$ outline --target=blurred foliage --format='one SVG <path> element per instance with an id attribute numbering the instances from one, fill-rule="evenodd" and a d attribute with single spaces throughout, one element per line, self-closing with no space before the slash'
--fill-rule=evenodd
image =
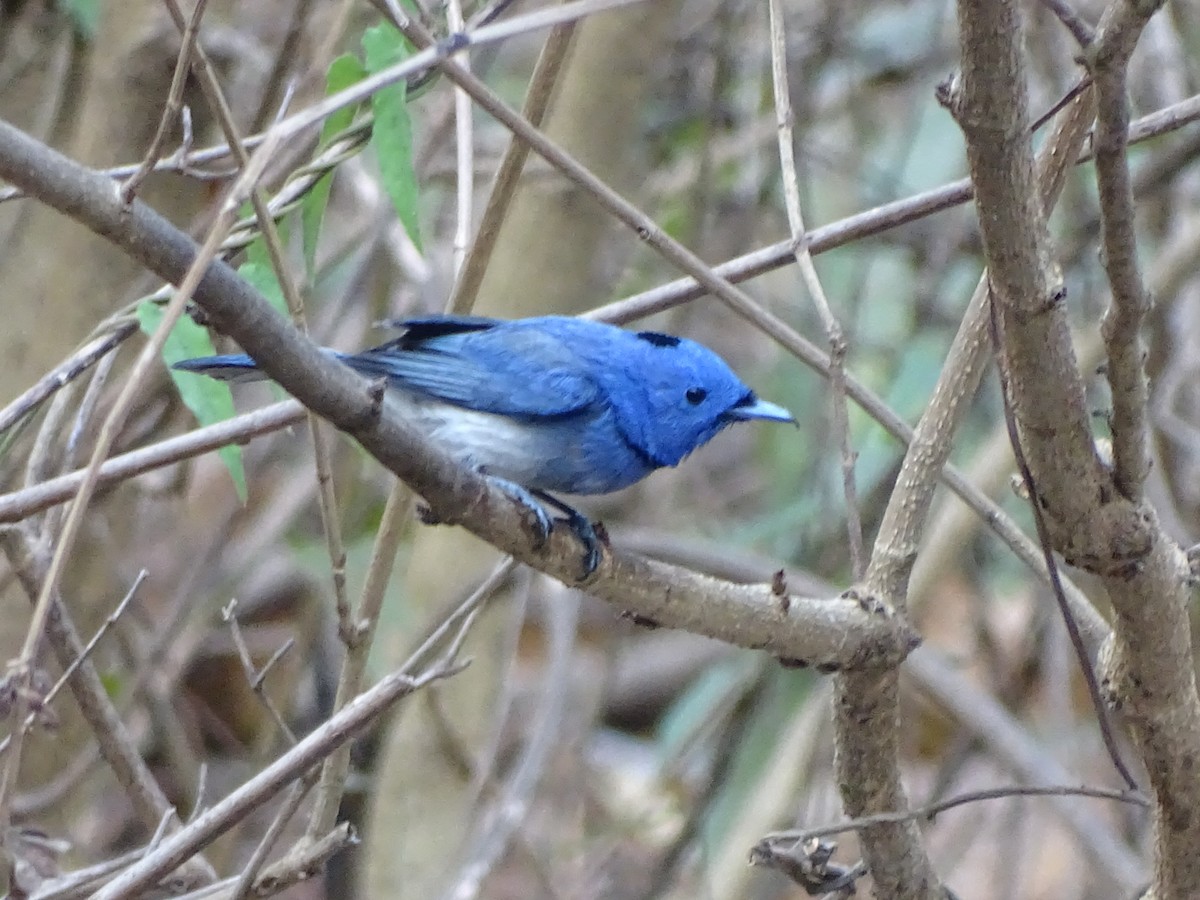
<path id="1" fill-rule="evenodd" d="M 58 0 L 59 7 L 66 12 L 74 24 L 81 38 L 87 40 L 94 38 L 99 26 L 101 14 L 102 0 Z"/>

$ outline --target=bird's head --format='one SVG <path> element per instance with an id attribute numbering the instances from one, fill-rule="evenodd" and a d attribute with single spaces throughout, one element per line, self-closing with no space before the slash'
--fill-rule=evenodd
<path id="1" fill-rule="evenodd" d="M 618 423 L 627 440 L 660 466 L 673 466 L 733 422 L 760 419 L 795 423 L 793 416 L 783 407 L 759 399 L 716 353 L 693 341 L 652 332 L 637 333 L 642 350 L 619 374 L 621 383 L 610 388 Z"/>

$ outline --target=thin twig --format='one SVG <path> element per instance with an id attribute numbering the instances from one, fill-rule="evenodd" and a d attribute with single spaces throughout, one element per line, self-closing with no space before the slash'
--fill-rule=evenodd
<path id="1" fill-rule="evenodd" d="M 56 393 L 50 403 L 36 434 L 25 465 L 25 483 L 30 484 L 42 481 L 57 468 L 57 461 L 61 453 L 64 442 L 62 435 L 67 426 L 67 422 L 72 411 L 74 398 L 80 387 L 80 383 L 76 380 L 65 386 L 63 390 Z"/>
<path id="2" fill-rule="evenodd" d="M 44 707 L 49 705 L 78 669 L 91 655 L 94 649 L 107 632 L 112 628 L 124 613 L 135 596 L 137 591 L 148 575 L 146 570 L 142 569 L 122 600 L 103 622 L 75 660 L 67 667 L 54 684 L 40 699 L 40 705 Z M 0 740 L 0 754 L 6 752 L 11 742 L 11 734 Z M 36 713 L 30 713 L 26 718 L 23 728 L 27 731 L 37 719 Z"/>
<path id="3" fill-rule="evenodd" d="M 514 136 L 510 141 L 493 180 L 478 229 L 456 281 L 447 310 L 452 314 L 461 314 L 473 306 L 500 233 L 501 226 L 509 210 L 531 148 Z M 536 62 L 521 114 L 536 127 L 540 127 L 546 113 L 575 32 L 576 24 L 572 22 L 557 26 L 550 32 Z"/>
<path id="4" fill-rule="evenodd" d="M 244 444 L 253 439 L 296 424 L 304 418 L 304 408 L 298 401 L 288 400 L 211 425 L 203 427 L 106 460 L 101 467 L 97 479 L 97 488 L 107 487 L 150 471 L 201 455 L 231 444 Z M 7 494 L 0 495 L 0 524 L 17 522 L 57 504 L 65 502 L 75 495 L 86 474 L 85 470 L 78 470 Z"/>
<path id="5" fill-rule="evenodd" d="M 235 597 L 222 609 L 222 619 L 229 625 L 231 636 L 238 654 L 247 682 L 263 706 L 271 716 L 280 732 L 286 738 L 288 745 L 295 746 L 296 738 L 286 720 L 264 688 L 265 676 L 270 669 L 294 644 L 294 639 L 290 638 L 280 646 L 268 662 L 259 670 L 255 666 L 235 613 L 237 602 Z"/>
<path id="6" fill-rule="evenodd" d="M 1094 29 L 1071 6 L 1067 0 L 1041 0 L 1042 4 L 1052 11 L 1059 20 L 1071 33 L 1080 47 L 1086 47 L 1091 43 L 1094 36 Z"/>
<path id="7" fill-rule="evenodd" d="M 140 166 L 125 182 L 121 188 L 122 200 L 127 204 L 131 203 L 145 178 L 152 172 L 161 155 L 168 134 L 174 125 L 183 107 L 183 96 L 192 55 L 200 49 L 197 43 L 200 23 L 207 5 L 207 0 L 197 0 L 190 16 L 183 27 L 181 47 L 177 57 L 167 98 L 154 136 Z"/>
<path id="8" fill-rule="evenodd" d="M 798 843 L 809 839 L 865 829 L 879 824 L 920 821 L 930 822 L 943 812 L 970 803 L 1021 796 L 1077 796 L 1116 801 L 1147 808 L 1151 805 L 1144 795 L 1136 791 L 1121 791 L 1083 786 L 1014 786 L 967 792 L 906 811 L 886 812 L 860 817 L 838 824 L 805 829 L 774 832 L 763 837 L 763 843 L 789 842 Z"/>
<path id="9" fill-rule="evenodd" d="M 452 241 L 453 261 L 453 272 L 457 275 L 463 269 L 473 228 L 474 172 L 473 111 L 470 97 L 458 87 L 453 90 L 456 139 L 456 223 Z M 452 34 L 463 32 L 465 25 L 461 0 L 447 0 L 446 7 L 447 26 Z M 456 57 L 464 68 L 470 69 L 470 59 L 465 53 Z"/>
<path id="10" fill-rule="evenodd" d="M 395 480 L 388 498 L 376 536 L 358 605 L 353 614 L 351 640 L 344 640 L 345 648 L 334 701 L 334 711 L 342 709 L 359 694 L 374 636 L 405 527 L 409 522 L 414 499 L 412 492 L 400 480 Z M 333 828 L 342 798 L 351 760 L 348 747 L 343 747 L 328 757 L 323 764 L 315 801 L 306 832 L 309 840 L 315 840 Z"/>
<path id="11" fill-rule="evenodd" d="M 124 321 L 116 325 L 111 332 L 97 337 L 78 349 L 0 411 L 0 435 L 2 435 L 39 406 L 60 389 L 73 381 L 106 355 L 115 349 L 138 330 L 136 322 Z"/>
<path id="12" fill-rule="evenodd" d="M 101 398 L 117 359 L 117 354 L 109 354 L 99 360 L 85 390 L 75 415 L 73 424 L 66 441 L 60 466 L 64 470 L 69 470 L 79 465 L 80 450 L 87 432 L 99 407 Z"/>
<path id="13" fill-rule="evenodd" d="M 82 444 L 89 429 L 93 426 L 108 379 L 118 359 L 114 353 L 101 358 L 88 382 L 74 417 L 74 422 L 66 439 L 57 468 L 66 471 L 78 465 Z M 64 511 L 60 508 L 45 516 L 41 531 L 41 540 L 53 546 L 62 523 Z M 69 395 L 65 393 L 58 396 L 65 398 Z M 44 436 L 39 433 L 39 441 Z M 48 414 L 47 420 L 53 418 Z"/>
<path id="14" fill-rule="evenodd" d="M 578 600 L 565 596 L 566 588 L 560 588 L 558 596 L 550 596 L 544 601 L 554 609 L 548 611 L 549 628 L 547 655 L 549 660 L 543 680 L 542 692 L 523 729 L 527 739 L 504 785 L 474 826 L 470 848 L 459 866 L 454 880 L 442 893 L 444 900 L 472 900 L 480 894 L 483 881 L 502 856 L 528 813 L 539 778 L 547 764 L 550 751 L 560 738 L 569 682 L 569 674 L 578 621 Z"/>
<path id="15" fill-rule="evenodd" d="M 147 570 L 141 569 L 126 594 L 117 606 L 106 618 L 84 648 L 82 652 L 62 674 L 45 696 L 45 702 L 50 704 L 74 673 L 89 657 L 101 639 L 120 619 L 134 599 L 138 590 L 148 576 Z"/>
<path id="16" fill-rule="evenodd" d="M 1039 497 L 1040 493 L 1024 451 L 1013 408 L 1013 390 L 1004 349 L 1004 337 L 994 298 L 989 304 L 989 330 L 997 363 L 1005 422 L 1014 456 L 1026 493 L 1048 570 L 1051 589 L 1064 621 L 1069 638 L 1078 658 L 1105 747 L 1116 769 L 1130 790 L 1136 790 L 1139 786 L 1121 757 L 1094 668 L 1090 665 L 1088 654 L 1077 623 L 1066 600 L 1050 534 Z"/>
<path id="17" fill-rule="evenodd" d="M 278 839 L 316 781 L 316 770 L 311 770 L 291 786 L 281 806 L 256 846 L 239 877 L 229 896 L 229 900 L 242 900 L 249 892 L 254 881 Z"/>
<path id="18" fill-rule="evenodd" d="M 782 0 L 769 0 L 769 10 L 772 75 L 782 181 L 794 255 L 804 283 L 820 317 L 830 348 L 828 372 L 833 429 L 832 438 L 839 450 L 852 571 L 856 580 L 866 572 L 866 561 L 855 476 L 856 454 L 852 446 L 849 428 L 845 368 L 845 359 L 848 347 L 840 322 L 832 311 L 808 249 L 794 151 L 794 121 L 788 81 L 785 23 Z"/>
<path id="19" fill-rule="evenodd" d="M 261 129 L 272 116 L 272 111 L 280 107 L 281 93 L 289 93 L 289 88 L 282 89 L 290 68 L 295 64 L 304 41 L 306 28 L 312 15 L 315 4 L 314 0 L 297 0 L 293 7 L 283 39 L 273 56 L 271 68 L 261 88 L 259 104 L 252 121 L 252 132 Z"/>

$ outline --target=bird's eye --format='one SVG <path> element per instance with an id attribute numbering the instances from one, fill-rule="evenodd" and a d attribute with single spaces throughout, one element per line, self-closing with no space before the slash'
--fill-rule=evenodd
<path id="1" fill-rule="evenodd" d="M 695 387 L 687 390 L 685 396 L 690 405 L 694 406 L 700 404 L 707 396 L 707 392 L 704 388 Z"/>

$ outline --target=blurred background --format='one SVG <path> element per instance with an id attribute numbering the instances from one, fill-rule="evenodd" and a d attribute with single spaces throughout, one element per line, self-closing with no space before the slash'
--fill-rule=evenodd
<path id="1" fill-rule="evenodd" d="M 402 702 L 356 745 L 340 813 L 362 836 L 318 878 L 290 889 L 287 897 L 780 898 L 801 895 L 780 873 L 747 866 L 749 847 L 771 830 L 839 822 L 827 678 L 703 638 L 641 626 L 608 606 L 519 567 L 497 578 L 461 650 L 468 669 Z M 146 571 L 132 603 L 92 656 L 143 757 L 184 818 L 257 773 L 289 743 L 330 715 L 343 661 L 334 599 L 358 603 L 384 521 L 401 532 L 366 670 L 366 683 L 395 668 L 496 569 L 499 554 L 464 532 L 385 512 L 394 479 L 350 440 L 323 428 L 346 566 L 340 586 L 321 517 L 312 437 L 302 425 L 257 438 L 243 448 L 244 497 L 230 455 L 209 454 L 106 487 L 89 512 L 62 590 L 86 639 Z M 712 265 L 787 241 L 765 4 L 743 0 L 658 0 L 588 17 L 573 33 L 543 125 L 548 134 Z M 827 382 L 714 298 L 703 297 L 637 322 L 712 345 L 760 395 L 790 408 L 803 426 L 733 428 L 684 463 L 624 492 L 582 503 L 618 545 L 735 581 L 766 581 L 782 568 L 796 593 L 834 593 L 852 582 L 839 458 Z M 962 135 L 933 92 L 957 65 L 954 7 L 947 2 L 786 0 L 787 61 L 799 186 L 809 230 L 964 179 Z M 358 134 L 323 184 L 331 193 L 316 229 L 289 210 L 279 220 L 316 340 L 349 351 L 388 339 L 380 320 L 446 310 L 461 262 L 463 185 L 453 85 L 438 76 L 407 88 L 416 197 L 397 202 L 394 147 Z M 140 345 L 138 303 L 161 286 L 101 240 L 27 199 L 0 202 L 0 410 L 91 340 L 111 336 L 116 350 L 0 432 L 0 499 L 81 465 Z M 1075 784 L 1115 785 L 1062 624 L 1045 589 L 958 501 L 941 496 L 913 582 L 912 615 L 926 642 L 954 662 L 939 689 L 1000 704 L 1053 770 L 1066 765 Z M 89 166 L 137 166 L 158 127 L 181 42 L 161 0 L 0 0 L 0 115 Z M 821 252 L 816 267 L 850 345 L 846 367 L 911 424 L 922 412 L 982 266 L 972 207 L 962 204 Z M 1170 532 L 1187 546 L 1200 534 L 1200 266 L 1200 130 L 1192 123 L 1132 148 L 1143 263 L 1157 303 L 1150 322 L 1156 505 Z M 530 156 L 471 309 L 485 315 L 578 314 L 671 282 L 681 274 L 537 157 Z M 925 826 L 936 865 L 962 897 L 1125 897 L 1120 877 L 1096 861 L 1111 844 L 1146 871 L 1147 822 L 1136 807 L 1078 799 L 1074 816 L 1043 799 L 1014 797 L 960 807 Z M 318 100 L 335 57 L 356 55 L 381 15 L 367 3 L 212 0 L 199 37 L 246 137 Z M 13 821 L 55 839 L 43 867 L 52 876 L 148 841 L 68 694 L 61 695 L 25 750 Z M 906 756 L 912 802 L 1021 782 L 980 721 L 930 699 L 926 672 L 907 683 Z M 1086 163 L 1072 175 L 1052 220 L 1100 435 L 1107 426 L 1097 327 L 1108 298 L 1098 258 L 1095 177 Z M 224 143 L 195 75 L 182 92 L 190 126 L 171 128 L 163 157 L 178 164 L 149 178 L 138 194 L 179 226 L 202 238 L 235 168 L 228 155 L 177 155 Z M 1172 3 L 1152 21 L 1134 58 L 1130 85 L 1137 117 L 1194 97 L 1200 77 L 1200 6 Z M 989 376 L 951 458 L 1032 533 L 1013 475 L 994 376 Z M 1050 111 L 1081 77 L 1072 37 L 1042 4 L 1024 3 L 1034 114 Z M 869 547 L 904 450 L 856 408 L 850 411 L 860 513 Z M 519 109 L 548 36 L 544 29 L 471 52 L 472 71 Z M 118 454 L 197 427 L 164 365 L 119 437 Z M 824 330 L 788 255 L 746 285 L 755 300 L 823 347 Z M 477 107 L 468 131 L 472 234 L 512 136 Z M 14 658 L 27 631 L 29 602 L 10 540 L 0 561 L 0 651 Z M 207 854 L 220 873 L 237 872 L 276 813 L 271 804 L 225 835 Z M 336 139 L 315 131 L 278 151 L 266 183 L 276 193 Z M 53 546 L 63 520 L 60 506 L 5 520 L 32 546 Z M 235 391 L 239 412 L 284 398 L 264 384 Z M 311 797 L 279 844 L 281 853 L 315 821 Z M 254 690 L 236 647 L 246 645 L 277 716 Z M 268 277 L 261 243 L 228 254 Z M 849 834 L 834 859 L 849 866 L 858 858 Z M 492 12 L 507 18 L 539 7 L 520 1 Z M 431 6 L 424 14 L 443 35 L 446 10 Z M 1094 23 L 1102 6 L 1084 1 L 1075 9 Z"/>

